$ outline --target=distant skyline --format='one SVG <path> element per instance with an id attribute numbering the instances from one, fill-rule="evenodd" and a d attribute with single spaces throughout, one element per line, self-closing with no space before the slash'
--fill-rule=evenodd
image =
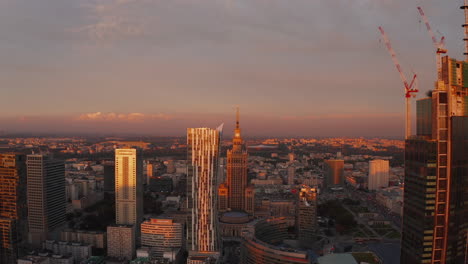
<path id="1" fill-rule="evenodd" d="M 234 126 L 234 106 L 240 105 L 245 136 L 361 136 L 404 137 L 404 109 L 403 86 L 382 42 L 377 27 L 384 26 L 408 76 L 413 69 L 420 77 L 420 98 L 432 87 L 436 76 L 434 48 L 415 7 L 422 5 L 433 28 L 445 36 L 450 56 L 463 59 L 463 13 L 459 8 L 463 1 L 408 0 L 316 0 L 193 0 L 86 0 L 74 1 L 52 0 L 35 1 L 19 0 L 0 0 L 0 125 L 0 129 L 12 133 L 126 133 L 168 136 L 184 136 L 187 127 L 214 126 L 224 122 L 229 132 Z"/>

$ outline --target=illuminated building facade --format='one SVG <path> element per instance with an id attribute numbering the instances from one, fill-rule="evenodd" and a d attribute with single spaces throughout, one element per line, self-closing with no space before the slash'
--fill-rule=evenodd
<path id="1" fill-rule="evenodd" d="M 43 155 L 27 155 L 27 201 L 28 211 L 29 243 L 36 247 L 41 247 L 44 240 L 46 240 L 48 233 L 65 223 L 66 206 L 65 183 L 65 169 L 64 162 L 52 159 L 51 157 Z"/>
<path id="2" fill-rule="evenodd" d="M 21 242 L 25 233 L 26 203 L 26 177 L 25 156 L 17 154 L 0 154 L 0 263 L 15 263 L 18 256 L 18 246 Z"/>
<path id="3" fill-rule="evenodd" d="M 245 190 L 247 186 L 247 174 L 248 156 L 246 147 L 241 136 L 241 132 L 239 120 L 239 110 L 237 110 L 236 121 L 236 127 L 234 133 L 233 144 L 232 149 L 227 151 L 227 177 L 226 181 L 228 190 L 228 206 L 231 210 L 238 211 L 245 211 Z"/>
<path id="4" fill-rule="evenodd" d="M 389 169 L 390 169 L 388 160 L 371 160 L 369 162 L 368 185 L 368 189 L 371 190 L 375 190 L 388 187 L 389 181 Z"/>
<path id="5" fill-rule="evenodd" d="M 218 220 L 217 189 L 217 178 L 219 161 L 220 141 L 222 130 L 222 125 L 218 129 L 202 128 L 189 128 L 187 131 L 187 151 L 188 155 L 187 160 L 187 207 L 190 212 L 187 239 L 187 247 L 189 254 L 203 252 L 218 252 L 219 248 L 219 243 L 217 225 Z"/>
<path id="6" fill-rule="evenodd" d="M 325 160 L 324 165 L 324 174 L 327 187 L 332 187 L 338 185 L 343 185 L 344 183 L 344 160 Z"/>
<path id="7" fill-rule="evenodd" d="M 405 161 L 405 180 L 401 259 L 402 264 L 417 264 L 421 263 L 446 264 L 464 263 L 467 257 L 468 211 L 468 71 L 468 63 L 454 60 L 444 56 L 442 60 L 442 79 L 436 83 L 436 88 L 432 93 L 431 97 L 419 100 L 417 109 L 418 125 L 418 134 L 406 140 Z"/>
<path id="8" fill-rule="evenodd" d="M 151 247 L 151 253 L 153 258 L 163 256 L 164 251 L 170 251 L 171 249 L 180 248 L 182 247 L 183 231 L 183 224 L 174 222 L 172 219 L 160 218 L 156 218 L 145 221 L 141 224 L 141 245 L 145 247 Z"/>
<path id="9" fill-rule="evenodd" d="M 143 214 L 143 204 L 142 171 L 142 160 L 137 149 L 132 148 L 130 149 L 115 149 L 115 189 L 116 197 L 116 225 L 139 225 L 142 220 Z"/>
<path id="10" fill-rule="evenodd" d="M 299 191 L 297 209 L 297 225 L 298 238 L 301 243 L 308 243 L 312 241 L 316 231 L 317 227 L 317 193 L 316 189 L 308 186 L 303 185 Z"/>

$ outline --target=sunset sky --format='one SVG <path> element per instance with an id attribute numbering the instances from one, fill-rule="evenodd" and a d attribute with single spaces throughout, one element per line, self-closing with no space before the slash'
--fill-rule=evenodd
<path id="1" fill-rule="evenodd" d="M 397 72 L 382 42 L 377 27 L 383 25 L 409 78 L 412 69 L 420 76 L 420 98 L 432 87 L 436 76 L 434 48 L 416 8 L 422 6 L 437 34 L 445 35 L 450 56 L 463 60 L 463 13 L 459 8 L 461 0 L 184 0 L 0 0 L 0 130 L 11 132 L 68 132 L 131 133 L 161 135 L 184 135 L 186 127 L 216 125 L 224 122 L 229 133 L 233 126 L 235 105 L 240 105 L 243 131 L 248 136 L 404 136 L 404 105 L 403 88 Z"/>

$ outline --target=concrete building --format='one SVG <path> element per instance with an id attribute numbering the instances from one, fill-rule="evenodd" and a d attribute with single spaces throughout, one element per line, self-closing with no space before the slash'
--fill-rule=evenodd
<path id="1" fill-rule="evenodd" d="M 376 159 L 378 160 L 373 160 L 369 161 L 368 185 L 368 190 L 375 190 L 388 187 L 389 183 L 389 173 L 390 169 L 389 162 L 388 160 L 380 160 Z"/>
<path id="2" fill-rule="evenodd" d="M 26 186 L 26 159 L 24 155 L 16 154 L 0 154 L 0 263 L 14 263 L 19 254 L 18 249 L 20 243 L 25 239 L 26 229 Z"/>
<path id="3" fill-rule="evenodd" d="M 92 246 L 89 244 L 85 244 L 74 242 L 59 241 L 51 240 L 46 240 L 43 244 L 42 248 L 51 251 L 54 255 L 65 256 L 72 256 L 72 261 L 75 263 L 79 263 L 82 261 L 87 259 L 92 256 Z"/>
<path id="4" fill-rule="evenodd" d="M 62 241 L 71 242 L 78 242 L 86 244 L 90 244 L 93 247 L 98 249 L 102 249 L 106 248 L 106 233 L 104 232 L 95 231 L 79 230 L 69 230 L 69 229 L 61 232 L 61 239 Z"/>
<path id="5" fill-rule="evenodd" d="M 115 177 L 116 207 L 116 225 L 138 225 L 141 223 L 143 216 L 143 206 L 142 165 L 142 160 L 137 149 L 116 149 L 115 152 L 116 179 Z"/>
<path id="6" fill-rule="evenodd" d="M 114 226 L 107 226 L 107 254 L 109 257 L 120 258 L 128 260 L 134 259 L 136 247 L 135 242 L 135 227 L 132 225 L 116 225 Z"/>
<path id="7" fill-rule="evenodd" d="M 202 128 L 188 128 L 187 133 L 187 151 L 188 155 L 187 174 L 187 208 L 190 213 L 187 238 L 187 247 L 190 256 L 202 252 L 218 252 L 219 248 L 219 239 L 217 225 L 218 206 L 217 187 L 218 185 L 217 180 L 220 145 L 220 139 L 222 131 L 222 125 L 218 129 Z"/>
<path id="8" fill-rule="evenodd" d="M 314 235 L 316 235 L 317 223 L 317 190 L 308 186 L 303 185 L 299 191 L 297 207 L 297 221 L 296 225 L 298 234 L 298 238 L 301 243 L 306 244 L 313 242 Z"/>
<path id="9" fill-rule="evenodd" d="M 241 250 L 240 263 L 247 264 L 256 264 L 260 263 L 271 264 L 310 264 L 308 251 L 302 251 L 289 248 L 274 246 L 280 244 L 288 237 L 287 230 L 287 223 L 284 218 L 268 218 L 270 219 L 260 220 L 252 224 L 254 227 L 254 231 L 246 229 L 243 233 L 243 240 L 241 244 Z"/>
<path id="10" fill-rule="evenodd" d="M 65 224 L 66 203 L 65 186 L 65 170 L 63 161 L 53 160 L 51 157 L 43 155 L 27 155 L 27 201 L 28 209 L 29 243 L 36 247 L 40 247 L 47 238 L 48 234 L 56 228 Z"/>
<path id="11" fill-rule="evenodd" d="M 344 183 L 344 160 L 325 160 L 324 165 L 324 175 L 326 183 L 326 187 L 329 188 L 338 185 L 343 185 Z"/>
<path id="12" fill-rule="evenodd" d="M 151 258 L 159 258 L 163 257 L 165 251 L 171 251 L 172 249 L 181 248 L 183 241 L 183 224 L 175 222 L 173 219 L 161 218 L 152 219 L 146 221 L 141 224 L 141 246 L 150 248 Z"/>
<path id="13" fill-rule="evenodd" d="M 418 134 L 407 139 L 405 143 L 405 178 L 401 257 L 401 264 L 440 263 L 448 264 L 463 263 L 467 259 L 468 213 L 468 112 L 468 63 L 452 59 L 446 56 L 442 58 L 442 73 L 430 97 L 422 99 L 417 102 Z"/>

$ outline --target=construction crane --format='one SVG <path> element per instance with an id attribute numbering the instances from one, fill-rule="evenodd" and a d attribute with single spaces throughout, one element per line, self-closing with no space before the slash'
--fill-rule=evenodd
<path id="1" fill-rule="evenodd" d="M 401 79 L 404 85 L 405 90 L 406 108 L 406 119 L 405 138 L 408 139 L 411 134 L 411 103 L 410 101 L 411 97 L 415 97 L 418 90 L 415 86 L 417 82 L 417 76 L 415 73 L 412 79 L 411 83 L 408 83 L 406 77 L 401 68 L 400 64 L 388 38 L 385 32 L 382 27 L 379 27 L 379 30 L 382 36 L 388 51 L 389 52 L 396 67 L 399 73 Z"/>
<path id="2" fill-rule="evenodd" d="M 436 49 L 436 58 L 437 68 L 438 80 L 442 80 L 442 73 L 441 58 L 442 54 L 446 54 L 447 53 L 447 49 L 445 49 L 445 38 L 443 35 L 438 41 L 429 23 L 428 19 L 425 14 L 421 7 L 417 7 L 418 10 L 424 22 L 430 36 Z"/>

